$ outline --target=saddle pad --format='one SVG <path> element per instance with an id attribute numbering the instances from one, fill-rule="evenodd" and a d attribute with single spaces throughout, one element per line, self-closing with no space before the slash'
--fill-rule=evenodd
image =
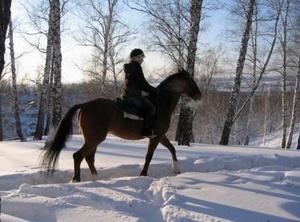
<path id="1" fill-rule="evenodd" d="M 132 105 L 132 104 L 127 102 L 124 100 L 120 98 L 116 98 L 115 100 L 117 109 L 123 112 L 123 113 L 127 112 L 126 113 L 136 116 L 143 116 L 143 112 L 138 108 L 137 107 Z M 139 118 L 137 119 L 141 119 L 143 118 Z M 130 118 L 129 116 L 128 118 Z"/>
<path id="2" fill-rule="evenodd" d="M 128 118 L 134 120 L 143 120 L 143 118 L 136 115 L 125 112 L 123 112 L 123 114 L 124 118 Z"/>

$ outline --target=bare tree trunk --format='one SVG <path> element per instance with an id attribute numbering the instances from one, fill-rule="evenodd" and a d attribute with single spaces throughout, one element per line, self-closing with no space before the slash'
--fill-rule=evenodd
<path id="1" fill-rule="evenodd" d="M 4 137 L 3 132 L 3 126 L 2 121 L 3 123 L 2 118 L 3 120 L 2 116 L 3 112 L 2 111 L 2 95 L 0 91 L 0 141 L 3 141 Z"/>
<path id="2" fill-rule="evenodd" d="M 255 9 L 254 15 L 255 19 L 255 28 L 252 28 L 251 36 L 253 52 L 253 74 L 252 88 L 254 88 L 256 83 L 257 69 L 257 51 L 258 25 L 258 9 L 256 4 Z M 249 113 L 247 121 L 246 130 L 246 138 L 244 144 L 245 145 L 249 145 L 250 139 L 250 128 L 253 115 L 254 105 L 254 99 L 252 96 L 250 99 L 249 109 Z"/>
<path id="3" fill-rule="evenodd" d="M 50 78 L 50 73 L 52 69 L 52 65 L 53 45 L 53 32 L 54 14 L 53 9 L 54 8 L 50 7 L 48 26 L 47 42 L 46 55 L 45 63 L 43 80 L 42 87 L 42 91 L 40 96 L 40 100 L 38 116 L 37 124 L 36 129 L 34 135 L 34 139 L 39 140 L 41 140 L 43 135 L 44 135 L 45 116 L 47 108 L 47 104 L 49 104 L 50 92 L 49 94 L 50 88 L 50 82 L 49 84 Z"/>
<path id="4" fill-rule="evenodd" d="M 294 131 L 296 120 L 297 115 L 299 107 L 300 81 L 300 51 L 299 49 L 298 58 L 297 71 L 295 87 L 294 91 L 294 95 L 292 111 L 292 115 L 290 124 L 289 131 L 288 139 L 286 147 L 288 149 L 290 149 L 292 142 Z"/>
<path id="5" fill-rule="evenodd" d="M 250 135 L 251 123 L 253 115 L 254 105 L 254 99 L 253 96 L 250 100 L 249 111 L 247 122 L 246 129 L 246 136 L 245 140 L 244 145 L 249 145 L 250 139 Z"/>
<path id="6" fill-rule="evenodd" d="M 190 27 L 189 40 L 187 60 L 187 70 L 194 78 L 194 70 L 196 54 L 197 49 L 198 35 L 200 26 L 202 7 L 203 0 L 191 0 L 191 7 L 190 11 L 191 15 L 190 22 Z M 194 142 L 193 127 L 193 111 L 190 107 L 186 106 L 189 99 L 184 96 L 181 103 L 179 119 L 177 127 L 176 140 L 178 141 L 178 145 L 189 145 L 190 142 Z"/>
<path id="7" fill-rule="evenodd" d="M 264 113 L 263 130 L 263 145 L 265 145 L 267 134 L 267 128 L 268 130 L 270 115 L 269 117 L 270 109 L 270 94 L 271 88 L 270 84 L 266 90 L 265 87 L 266 86 L 268 85 L 263 85 L 263 96 L 265 100 L 264 105 Z"/>
<path id="8" fill-rule="evenodd" d="M 247 12 L 246 17 L 246 21 L 243 35 L 241 45 L 239 58 L 237 64 L 235 81 L 231 94 L 227 116 L 224 126 L 220 142 L 218 143 L 221 145 L 228 145 L 231 129 L 234 122 L 235 114 L 235 110 L 237 106 L 238 99 L 240 91 L 242 73 L 243 73 L 244 64 L 247 52 L 248 40 L 249 40 L 250 32 L 252 24 L 252 17 L 254 12 L 254 8 L 256 1 L 254 0 L 249 0 Z"/>
<path id="9" fill-rule="evenodd" d="M 4 68 L 5 60 L 5 45 L 6 35 L 11 15 L 11 10 L 10 12 L 11 4 L 12 0 L 1 0 L 0 3 L 0 81 L 2 78 L 2 73 Z"/>
<path id="10" fill-rule="evenodd" d="M 53 108 L 53 116 L 52 123 L 54 127 L 56 127 L 61 119 L 62 112 L 61 99 L 62 101 L 61 94 L 61 64 L 62 60 L 61 49 L 61 40 L 60 33 L 61 35 L 60 23 L 61 19 L 60 14 L 60 0 L 52 0 L 51 5 L 51 7 L 53 7 L 54 16 L 53 37 L 53 81 L 54 79 L 53 86 L 54 99 Z"/>
<path id="11" fill-rule="evenodd" d="M 187 97 L 182 97 L 178 124 L 177 127 L 176 136 L 176 140 L 178 143 L 178 145 L 185 145 L 189 146 L 190 144 L 190 142 L 194 142 L 193 129 L 193 110 L 189 107 L 186 106 L 186 105 L 189 100 Z"/>
<path id="12" fill-rule="evenodd" d="M 295 149 L 300 150 L 300 131 L 299 134 L 298 139 L 297 148 Z"/>
<path id="13" fill-rule="evenodd" d="M 53 70 L 51 70 L 50 77 L 49 89 L 48 96 L 48 104 L 46 118 L 46 124 L 44 132 L 45 135 L 48 135 L 50 131 L 52 126 L 53 110 L 54 99 L 53 90 Z"/>
<path id="14" fill-rule="evenodd" d="M 19 103 L 19 99 L 17 87 L 16 74 L 15 60 L 13 34 L 12 22 L 10 18 L 9 25 L 9 26 L 10 52 L 11 63 L 12 81 L 12 89 L 14 104 L 14 110 L 15 122 L 16 130 L 17 134 L 22 142 L 27 141 L 26 135 L 22 132 L 22 127 L 20 113 Z"/>
<path id="15" fill-rule="evenodd" d="M 50 3 L 47 40 L 46 59 L 45 63 L 43 83 L 40 101 L 40 105 L 39 109 L 37 126 L 34 137 L 36 139 L 42 139 L 42 136 L 48 134 L 51 124 L 55 127 L 57 126 L 61 118 L 61 114 L 62 110 L 61 105 L 61 62 L 62 58 L 61 53 L 61 43 L 60 34 L 61 32 L 60 27 L 61 17 L 60 0 L 51 0 Z M 45 127 L 45 120 L 47 121 Z M 53 104 L 50 103 L 53 101 Z"/>
<path id="16" fill-rule="evenodd" d="M 287 127 L 287 102 L 286 93 L 287 65 L 287 25 L 289 14 L 289 8 L 290 0 L 287 0 L 286 3 L 286 9 L 284 18 L 282 18 L 283 20 L 283 38 L 281 42 L 283 54 L 283 64 L 282 83 L 282 142 L 281 147 L 284 148 L 286 147 Z"/>

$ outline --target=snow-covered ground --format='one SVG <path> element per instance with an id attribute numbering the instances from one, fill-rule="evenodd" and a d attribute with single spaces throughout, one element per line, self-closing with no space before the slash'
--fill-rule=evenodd
<path id="1" fill-rule="evenodd" d="M 279 148 L 219 146 L 215 145 L 194 144 L 190 147 L 182 146 L 176 146 L 181 174 L 176 176 L 172 171 L 170 155 L 165 147 L 159 146 L 155 153 L 148 172 L 149 177 L 139 177 L 139 172 L 143 163 L 146 150 L 147 141 L 126 141 L 110 136 L 98 148 L 96 156 L 96 164 L 99 180 L 93 181 L 84 161 L 82 165 L 82 176 L 83 182 L 75 184 L 67 183 L 72 179 L 73 167 L 72 154 L 82 146 L 81 136 L 74 136 L 60 155 L 59 168 L 52 178 L 42 178 L 39 166 L 39 159 L 43 142 L 31 141 L 23 143 L 16 141 L 0 142 L 0 174 L 1 222 L 28 221 L 41 221 L 45 222 L 60 221 L 106 221 L 218 221 L 265 222 L 300 221 L 300 152 L 295 150 L 283 150 Z"/>

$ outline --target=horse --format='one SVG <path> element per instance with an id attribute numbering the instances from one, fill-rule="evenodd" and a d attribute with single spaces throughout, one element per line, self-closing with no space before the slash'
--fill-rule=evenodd
<path id="1" fill-rule="evenodd" d="M 85 159 L 92 175 L 95 180 L 97 179 L 97 172 L 94 164 L 97 147 L 100 143 L 104 141 L 108 133 L 124 139 L 133 140 L 138 140 L 143 138 L 141 133 L 143 128 L 143 120 L 134 120 L 123 117 L 123 112 L 118 109 L 115 101 L 105 98 L 98 98 L 98 99 L 75 105 L 69 109 L 61 120 L 56 129 L 53 139 L 45 143 L 45 149 L 41 161 L 41 165 L 45 168 L 46 172 L 54 172 L 61 151 L 72 134 L 72 119 L 79 109 L 77 120 L 82 133 L 84 144 L 78 151 L 73 154 L 74 166 L 74 174 L 71 182 L 80 182 L 80 168 L 81 162 Z M 148 168 L 155 150 L 159 143 L 166 147 L 171 153 L 173 169 L 176 174 L 180 173 L 179 167 L 177 161 L 176 150 L 169 140 L 165 135 L 170 125 L 172 115 L 180 99 L 181 95 L 185 95 L 196 101 L 201 100 L 201 93 L 195 81 L 187 71 L 183 70 L 169 76 L 157 86 L 159 92 L 156 98 L 156 105 L 157 113 L 156 118 L 153 123 L 153 128 L 157 136 L 153 138 L 149 139 L 147 151 L 144 164 L 139 176 L 147 176 Z"/>

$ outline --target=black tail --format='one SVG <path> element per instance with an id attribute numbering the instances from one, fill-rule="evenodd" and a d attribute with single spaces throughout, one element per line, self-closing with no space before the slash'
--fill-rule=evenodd
<path id="1" fill-rule="evenodd" d="M 47 172 L 52 172 L 55 168 L 61 151 L 65 146 L 65 144 L 72 135 L 73 131 L 73 125 L 72 121 L 74 116 L 76 112 L 81 106 L 82 105 L 76 105 L 71 108 L 68 111 L 60 122 L 57 128 L 53 139 L 49 141 L 46 142 L 45 147 L 46 150 L 43 155 L 41 161 L 42 167 L 46 168 Z"/>

